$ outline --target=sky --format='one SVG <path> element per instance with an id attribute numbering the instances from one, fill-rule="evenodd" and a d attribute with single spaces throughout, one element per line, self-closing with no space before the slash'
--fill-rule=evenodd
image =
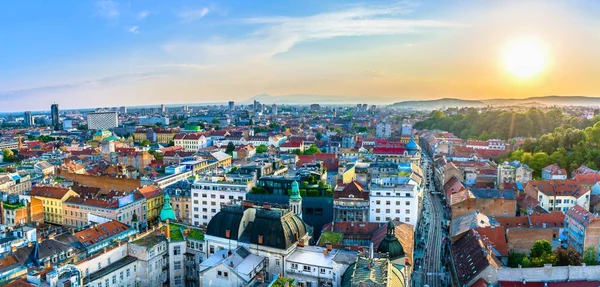
<path id="1" fill-rule="evenodd" d="M 288 95 L 317 95 L 339 97 L 339 102 L 385 104 L 399 101 L 451 97 L 468 99 L 519 98 L 550 95 L 600 96 L 600 1 L 586 0 L 540 1 L 531 0 L 357 1 L 287 0 L 171 1 L 67 0 L 59 1 L 0 1 L 0 111 L 47 110 L 53 102 L 64 108 L 84 108 L 163 104 L 210 103 L 247 100 L 257 95 L 272 95 L 275 102 L 285 104 Z M 545 56 L 543 70 L 532 77 L 520 78 L 506 70 L 503 50 L 520 39 L 534 39 Z"/>

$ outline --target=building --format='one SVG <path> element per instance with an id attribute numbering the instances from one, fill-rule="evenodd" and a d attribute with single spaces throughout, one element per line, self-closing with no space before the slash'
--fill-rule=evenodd
<path id="1" fill-rule="evenodd" d="M 101 198 L 96 198 L 89 196 L 73 196 L 67 199 L 63 204 L 64 208 L 63 225 L 73 227 L 80 227 L 88 225 L 90 222 L 89 216 L 93 215 L 112 220 L 116 220 L 128 225 L 132 225 L 132 220 L 137 218 L 141 224 L 141 227 L 145 227 L 147 219 L 146 214 L 146 199 L 141 193 L 136 191 L 127 193 L 123 192 L 112 191 Z"/>
<path id="2" fill-rule="evenodd" d="M 588 211 L 579 205 L 575 205 L 568 210 L 565 214 L 565 224 L 564 228 L 567 234 L 568 240 L 566 240 L 567 245 L 573 248 L 583 255 L 587 248 L 593 248 L 597 259 L 600 258 L 600 218 L 596 215 Z"/>
<path id="3" fill-rule="evenodd" d="M 567 179 L 567 171 L 556 164 L 552 164 L 542 169 L 542 179 Z"/>
<path id="4" fill-rule="evenodd" d="M 189 225 L 193 224 L 192 221 L 192 207 L 191 194 L 192 184 L 187 180 L 182 180 L 170 185 L 164 189 L 165 194 L 169 194 L 171 205 L 175 213 L 176 218 L 182 222 Z"/>
<path id="5" fill-rule="evenodd" d="M 228 104 L 228 109 L 230 113 L 234 111 L 235 109 L 235 105 L 234 101 L 229 101 Z"/>
<path id="6" fill-rule="evenodd" d="M 239 202 L 246 200 L 246 194 L 256 185 L 252 176 L 232 175 L 228 175 L 221 177 L 204 177 L 196 180 L 192 187 L 191 206 L 192 224 L 196 226 L 207 225 L 216 214 L 220 211 L 222 206 L 236 201 Z"/>
<path id="7" fill-rule="evenodd" d="M 115 111 L 100 111 L 96 112 L 92 112 L 87 114 L 87 118 L 88 128 L 92 130 L 112 129 L 118 127 L 118 113 Z"/>
<path id="8" fill-rule="evenodd" d="M 331 244 L 326 247 L 308 246 L 300 248 L 296 248 L 285 261 L 285 277 L 295 278 L 295 283 L 301 286 L 341 286 L 342 281 L 342 277 L 350 265 L 354 264 L 357 258 L 358 253 L 353 251 L 340 250 L 336 249 L 332 249 Z"/>
<path id="9" fill-rule="evenodd" d="M 232 287 L 243 286 L 252 286 L 256 283 L 264 282 L 263 277 L 263 271 L 267 268 L 266 263 L 268 259 L 262 256 L 253 255 L 245 246 L 240 246 L 232 250 L 223 249 L 218 251 L 199 265 L 199 274 L 200 286 L 228 286 Z"/>
<path id="10" fill-rule="evenodd" d="M 391 137 L 392 133 L 392 128 L 391 124 L 382 122 L 376 125 L 376 137 L 381 138 L 387 138 Z"/>
<path id="11" fill-rule="evenodd" d="M 149 225 L 156 223 L 161 210 L 164 204 L 164 193 L 162 189 L 156 186 L 147 186 L 139 189 L 139 191 L 146 199 L 146 219 Z"/>
<path id="12" fill-rule="evenodd" d="M 174 146 L 183 147 L 186 151 L 195 152 L 199 150 L 208 146 L 208 140 L 204 134 L 200 133 L 192 133 L 188 134 L 177 134 L 174 138 Z"/>
<path id="13" fill-rule="evenodd" d="M 241 205 L 232 205 L 224 207 L 210 221 L 206 230 L 205 240 L 207 247 L 207 256 L 211 256 L 222 250 L 233 250 L 239 246 L 243 246 L 258 256 L 267 258 L 266 263 L 267 267 L 263 273 L 265 280 L 270 280 L 277 274 L 285 274 L 285 261 L 296 249 L 307 245 L 311 237 L 311 229 L 296 215 L 288 209 L 276 208 L 269 205 L 259 206 L 246 202 Z"/>
<path id="14" fill-rule="evenodd" d="M 451 245 L 451 258 L 452 266 L 451 270 L 452 276 L 453 286 L 474 286 L 473 284 L 482 278 L 491 285 L 498 280 L 497 269 L 501 268 L 502 264 L 496 257 L 490 247 L 478 233 L 474 230 L 470 230 Z"/>
<path id="15" fill-rule="evenodd" d="M 532 174 L 533 170 L 528 166 L 517 161 L 511 162 L 505 162 L 497 166 L 497 179 L 496 183 L 498 186 L 503 183 L 508 182 L 517 182 L 525 184 L 532 179 Z"/>
<path id="16" fill-rule="evenodd" d="M 343 221 L 362 222 L 369 222 L 369 191 L 365 190 L 361 184 L 355 180 L 350 183 L 342 186 L 337 186 L 334 192 L 334 221 L 337 222 Z"/>
<path id="17" fill-rule="evenodd" d="M 14 173 L 10 173 L 0 174 L 0 190 L 7 192 L 11 194 L 23 195 L 30 191 L 32 187 L 31 177 L 26 171 L 22 170 L 18 170 L 18 171 Z"/>
<path id="18" fill-rule="evenodd" d="M 566 179 L 564 180 L 537 180 L 529 181 L 524 190 L 525 193 L 539 201 L 542 208 L 548 211 L 561 211 L 565 212 L 575 205 L 578 205 L 589 211 L 591 191 L 589 187 L 582 186 L 580 183 L 572 179 Z"/>
<path id="19" fill-rule="evenodd" d="M 77 239 L 87 250 L 88 256 L 97 253 L 107 247 L 114 246 L 118 242 L 126 241 L 131 236 L 139 232 L 138 230 L 118 221 L 112 220 L 107 222 L 90 226 L 75 233 L 74 234 Z"/>
<path id="20" fill-rule="evenodd" d="M 391 220 L 399 221 L 416 226 L 418 220 L 421 197 L 421 190 L 420 183 L 409 177 L 401 177 L 387 180 L 383 179 L 375 179 L 371 181 L 369 197 L 370 202 L 369 215 L 369 221 L 374 222 L 387 222 Z"/>
<path id="21" fill-rule="evenodd" d="M 31 127 L 35 125 L 34 119 L 31 112 L 30 111 L 26 111 L 24 114 L 24 125 L 27 127 Z"/>
<path id="22" fill-rule="evenodd" d="M 79 196 L 76 192 L 68 188 L 64 188 L 49 186 L 34 186 L 28 195 L 42 201 L 44 222 L 61 225 L 63 224 L 64 203 L 70 198 L 74 198 Z"/>
<path id="23" fill-rule="evenodd" d="M 51 114 L 52 126 L 54 129 L 56 131 L 60 130 L 60 120 L 59 109 L 58 104 L 52 104 L 51 107 Z"/>
<path id="24" fill-rule="evenodd" d="M 138 272 L 139 282 L 138 286 L 161 286 L 167 282 L 168 278 L 168 245 L 167 240 L 164 236 L 152 234 L 147 236 L 142 237 L 129 243 L 128 254 L 137 258 L 138 260 L 137 268 L 140 270 Z"/>
<path id="25" fill-rule="evenodd" d="M 138 118 L 140 126 L 141 125 L 155 125 L 168 126 L 169 124 L 169 118 L 167 117 L 140 117 Z"/>

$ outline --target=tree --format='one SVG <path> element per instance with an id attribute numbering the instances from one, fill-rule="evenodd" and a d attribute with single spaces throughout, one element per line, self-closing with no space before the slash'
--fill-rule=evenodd
<path id="1" fill-rule="evenodd" d="M 320 131 L 318 131 L 315 135 L 315 136 L 317 140 L 321 140 L 323 136 L 322 132 Z"/>
<path id="2" fill-rule="evenodd" d="M 592 265 L 590 266 L 597 265 L 598 265 L 597 254 L 596 249 L 593 247 L 589 247 L 584 250 L 583 258 L 583 262 L 587 265 Z"/>
<path id="3" fill-rule="evenodd" d="M 256 153 L 263 154 L 261 153 L 266 153 L 268 150 L 266 145 L 262 144 L 257 147 L 256 148 Z"/>
<path id="4" fill-rule="evenodd" d="M 515 252 L 511 250 L 509 253 L 508 260 L 508 266 L 512 268 L 516 268 L 520 265 L 522 265 L 523 259 L 526 258 L 525 254 L 521 253 Z"/>
<path id="5" fill-rule="evenodd" d="M 291 152 L 297 155 L 302 155 L 302 151 L 300 149 L 296 149 Z"/>
<path id="6" fill-rule="evenodd" d="M 234 150 L 235 150 L 235 146 L 233 142 L 231 141 L 230 140 L 226 148 L 226 153 L 230 155 L 232 155 Z"/>
<path id="7" fill-rule="evenodd" d="M 552 245 L 546 240 L 536 240 L 530 252 L 530 257 L 534 258 L 535 257 L 540 257 L 545 253 L 552 253 Z"/>
<path id="8" fill-rule="evenodd" d="M 9 149 L 5 149 L 3 152 L 3 161 L 6 162 L 14 162 L 15 160 L 15 156 L 13 151 Z"/>
<path id="9" fill-rule="evenodd" d="M 572 248 L 564 249 L 566 248 L 558 248 L 555 252 L 556 258 L 557 256 L 557 261 L 556 265 L 559 266 L 577 266 L 581 265 L 582 261 L 582 257 L 581 254 Z"/>
<path id="10" fill-rule="evenodd" d="M 151 144 L 149 140 L 145 139 L 140 142 L 140 146 L 147 147 L 151 145 L 149 144 Z"/>
<path id="11" fill-rule="evenodd" d="M 313 144 L 313 145 L 310 146 L 309 149 L 306 150 L 302 153 L 305 155 L 313 155 L 317 153 L 321 153 L 321 152 L 317 147 L 317 146 Z"/>

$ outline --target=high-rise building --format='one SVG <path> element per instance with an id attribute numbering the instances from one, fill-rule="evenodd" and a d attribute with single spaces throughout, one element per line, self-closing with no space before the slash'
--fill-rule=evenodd
<path id="1" fill-rule="evenodd" d="M 120 106 L 120 110 L 119 108 L 121 114 L 126 114 L 127 112 L 127 107 L 123 106 L 121 108 Z"/>
<path id="2" fill-rule="evenodd" d="M 101 111 L 97 112 L 88 113 L 87 116 L 88 128 L 93 130 L 112 129 L 118 127 L 118 116 L 117 112 L 111 111 Z"/>
<path id="3" fill-rule="evenodd" d="M 24 113 L 24 125 L 28 127 L 30 127 L 34 125 L 34 120 L 32 115 L 31 112 L 28 111 Z"/>
<path id="4" fill-rule="evenodd" d="M 229 112 L 232 112 L 235 108 L 235 106 L 234 101 L 229 101 L 228 105 L 229 107 Z"/>
<path id="5" fill-rule="evenodd" d="M 55 131 L 56 130 L 60 130 L 60 124 L 59 109 L 58 104 L 52 104 L 51 107 L 51 113 L 52 125 Z"/>
<path id="6" fill-rule="evenodd" d="M 273 104 L 272 107 L 272 114 L 275 116 L 279 115 L 278 114 L 278 108 L 276 104 Z"/>
<path id="7" fill-rule="evenodd" d="M 164 104 L 161 104 L 161 113 L 164 114 L 166 113 L 166 108 Z"/>

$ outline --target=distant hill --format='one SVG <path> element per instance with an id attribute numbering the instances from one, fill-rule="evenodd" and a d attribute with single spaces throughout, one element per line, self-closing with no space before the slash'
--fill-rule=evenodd
<path id="1" fill-rule="evenodd" d="M 441 98 L 443 99 L 431 100 L 407 101 L 398 102 L 391 105 L 394 107 L 399 108 L 426 109 L 439 109 L 449 107 L 460 107 L 458 108 L 467 107 L 482 107 L 486 106 L 486 102 L 475 100 L 466 100 L 454 98 Z"/>
<path id="2" fill-rule="evenodd" d="M 405 101 L 399 102 L 392 104 L 393 107 L 402 108 L 427 109 L 438 109 L 446 107 L 456 107 L 460 108 L 465 107 L 483 107 L 488 105 L 495 106 L 517 105 L 522 106 L 600 106 L 600 97 L 572 96 L 542 96 L 538 97 L 532 97 L 521 99 L 500 99 L 478 100 L 466 100 L 454 98 L 444 98 L 435 100 Z"/>

